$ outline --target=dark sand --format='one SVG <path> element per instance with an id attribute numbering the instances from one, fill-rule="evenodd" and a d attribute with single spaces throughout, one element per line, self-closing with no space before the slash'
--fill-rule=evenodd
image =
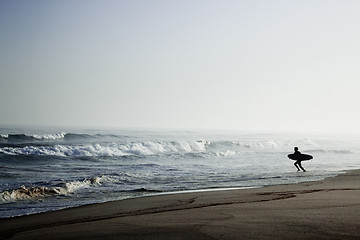
<path id="1" fill-rule="evenodd" d="M 155 196 L 91 205 L 59 211 L 0 220 L 0 239 L 151 239 L 165 239 L 169 240 L 182 239 L 288 239 L 360 239 L 360 170 L 355 170 L 339 176 L 316 182 L 288 185 L 274 186 L 252 189 L 187 193 Z"/>

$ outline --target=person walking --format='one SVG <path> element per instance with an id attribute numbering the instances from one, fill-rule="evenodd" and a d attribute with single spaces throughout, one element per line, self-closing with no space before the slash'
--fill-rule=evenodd
<path id="1" fill-rule="evenodd" d="M 299 172 L 301 167 L 301 171 L 302 169 L 304 173 L 305 172 L 307 171 L 302 167 L 301 162 L 303 160 L 299 160 L 301 159 L 301 155 L 302 155 L 300 151 L 299 152 L 298 147 L 294 147 L 294 153 L 295 159 L 297 159 L 295 163 L 294 164 L 295 166 L 298 170 Z"/>

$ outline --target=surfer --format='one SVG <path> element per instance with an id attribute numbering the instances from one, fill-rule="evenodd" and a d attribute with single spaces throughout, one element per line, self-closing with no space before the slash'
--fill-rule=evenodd
<path id="1" fill-rule="evenodd" d="M 300 167 L 305 173 L 307 171 L 302 167 L 301 162 L 301 153 L 298 149 L 298 147 L 294 147 L 294 156 L 296 156 L 296 160 L 297 159 L 295 163 L 294 162 L 295 167 L 299 170 L 297 171 L 300 171 Z"/>

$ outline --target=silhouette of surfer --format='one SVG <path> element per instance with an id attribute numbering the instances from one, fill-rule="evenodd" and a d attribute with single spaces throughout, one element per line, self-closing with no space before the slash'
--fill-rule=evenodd
<path id="1" fill-rule="evenodd" d="M 299 170 L 297 171 L 300 171 L 300 167 L 303 171 L 304 172 L 306 172 L 306 170 L 302 167 L 301 162 L 301 153 L 298 149 L 298 147 L 294 147 L 294 154 L 298 160 L 296 160 L 295 164 L 294 162 L 295 167 Z"/>

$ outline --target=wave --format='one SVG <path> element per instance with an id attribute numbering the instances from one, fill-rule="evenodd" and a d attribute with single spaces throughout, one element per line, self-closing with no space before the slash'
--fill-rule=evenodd
<path id="1" fill-rule="evenodd" d="M 25 134 L 21 133 L 23 134 L 0 134 L 0 138 L 4 140 L 11 141 L 26 141 L 45 140 L 50 140 L 63 139 L 68 134 L 64 133 L 48 134 L 37 135 L 39 134 Z"/>
<path id="2" fill-rule="evenodd" d="M 242 152 L 263 152 L 274 151 L 279 152 L 292 151 L 294 146 L 300 146 L 304 152 L 322 153 L 349 154 L 354 153 L 348 150 L 324 150 L 329 148 L 338 149 L 342 149 L 339 145 L 328 146 L 308 138 L 292 140 L 287 139 L 253 138 L 248 138 L 237 140 L 216 140 L 212 141 L 202 140 L 169 140 L 167 136 L 163 136 L 166 141 L 136 141 L 138 135 L 132 138 L 122 135 L 100 134 L 89 134 L 63 133 L 38 135 L 34 134 L 4 134 L 0 135 L 2 139 L 9 139 L 15 143 L 1 141 L 0 148 L 0 154 L 15 155 L 54 156 L 67 157 L 122 157 L 133 156 L 137 157 L 155 155 L 188 154 L 192 154 L 196 157 L 230 157 Z M 15 142 L 20 140 L 20 144 Z M 129 141 L 136 140 L 133 142 Z"/>
<path id="3" fill-rule="evenodd" d="M 55 156 L 64 157 L 121 157 L 134 156 L 139 157 L 143 156 L 181 154 L 192 154 L 199 157 L 230 157 L 242 152 L 255 151 L 283 151 L 292 149 L 293 144 L 273 141 L 243 142 L 222 141 L 214 142 L 200 140 L 198 141 L 182 141 L 160 142 L 154 142 L 150 141 L 144 142 L 136 142 L 120 143 L 116 142 L 110 143 L 98 143 L 79 145 L 65 145 L 61 144 L 49 145 L 38 145 L 34 144 L 27 146 L 5 146 L 0 148 L 0 154 L 13 155 Z M 351 154 L 354 152 L 347 150 L 335 150 L 319 148 L 312 148 L 303 151 L 305 152 L 314 153 Z"/>
<path id="4" fill-rule="evenodd" d="M 106 138 L 120 138 L 124 136 L 111 135 L 93 134 L 95 135 L 87 134 L 70 133 L 60 132 L 62 133 L 46 134 L 30 134 L 26 133 L 12 134 L 0 134 L 0 140 L 6 141 L 9 142 L 26 142 L 50 140 L 66 140 L 70 141 L 81 140 L 85 140 L 98 139 L 103 137 Z"/>
<path id="5" fill-rule="evenodd" d="M 278 141 L 266 140 L 265 141 L 251 142 L 245 142 L 247 141 L 239 142 L 229 142 L 230 144 L 238 146 L 244 148 L 258 148 L 262 149 L 267 148 L 267 149 L 283 147 L 284 143 Z"/>
<path id="6" fill-rule="evenodd" d="M 24 186 L 19 187 L 21 188 L 10 190 L 8 190 L 0 193 L 0 201 L 3 202 L 7 202 L 21 200 L 30 199 L 47 196 L 52 195 L 61 194 L 61 189 L 59 188 L 36 187 L 32 187 L 28 188 Z"/>
<path id="7" fill-rule="evenodd" d="M 283 140 L 266 139 L 256 140 L 250 141 L 252 140 L 246 141 L 226 141 L 224 142 L 231 145 L 235 145 L 246 149 L 277 149 L 285 147 L 289 147 L 293 148 L 295 146 L 304 146 L 308 147 L 311 146 L 315 146 L 316 144 L 314 141 L 308 138 L 303 138 L 305 139 L 291 140 L 293 141 L 283 139 Z"/>
<path id="8" fill-rule="evenodd" d="M 106 135 L 96 134 L 97 135 L 84 134 L 68 133 L 67 133 L 64 135 L 64 139 L 67 140 L 85 140 L 96 139 L 103 136 L 107 136 Z"/>
<path id="9" fill-rule="evenodd" d="M 238 151 L 227 150 L 225 151 L 223 151 L 215 152 L 215 155 L 219 157 L 223 157 L 234 156 L 237 152 Z"/>
<path id="10" fill-rule="evenodd" d="M 195 152 L 202 152 L 206 150 L 206 146 L 210 143 L 203 141 L 194 141 L 190 142 L 186 141 L 181 141 L 177 142 L 139 142 L 123 144 L 119 143 L 113 143 L 109 145 L 94 144 L 84 145 L 64 145 L 42 146 L 11 147 L 6 147 L 0 148 L 0 153 L 11 155 L 42 155 L 61 156 L 65 157 L 70 156 L 89 156 L 87 157 L 96 156 L 135 156 L 163 154 L 177 153 L 186 152 L 184 153 Z"/>
<path id="11" fill-rule="evenodd" d="M 332 149 L 312 149 L 314 150 L 309 150 L 306 152 L 313 153 L 324 153 L 341 154 L 353 154 L 354 152 L 350 150 L 338 149 L 336 150 Z"/>
<path id="12" fill-rule="evenodd" d="M 68 132 L 70 133 L 60 132 L 61 133 L 47 134 L 29 134 L 25 133 L 13 134 L 0 134 L 0 142 L 8 144 L 15 143 L 27 143 L 52 144 L 57 143 L 62 139 L 61 143 L 87 143 L 92 144 L 106 142 L 122 142 L 130 140 L 132 137 L 123 135 L 109 134 L 89 134 Z M 227 147 L 238 147 L 246 149 L 278 149 L 283 147 L 304 146 L 313 146 L 317 145 L 314 141 L 308 138 L 299 139 L 294 141 L 267 139 L 250 139 L 252 138 L 241 141 L 236 141 L 218 140 L 210 142 L 206 141 L 199 141 L 209 143 L 208 145 L 216 148 L 218 147 L 222 148 Z M 175 141 L 171 143 L 177 143 L 177 145 L 183 145 L 179 148 L 189 149 L 188 142 L 190 141 Z M 138 137 L 135 133 L 134 138 Z"/>
<path id="13" fill-rule="evenodd" d="M 65 195 L 76 192 L 77 190 L 94 186 L 101 185 L 101 183 L 107 181 L 108 177 L 106 176 L 100 176 L 102 177 L 97 177 L 85 179 L 81 181 L 76 181 L 66 182 L 61 184 L 62 186 L 51 187 L 41 186 L 29 187 L 21 186 L 20 188 L 9 190 L 4 191 L 0 193 L 0 202 L 8 202 L 22 200 L 26 200 L 56 195 Z"/>
<path id="14" fill-rule="evenodd" d="M 83 180 L 76 181 L 72 181 L 59 184 L 61 186 L 49 187 L 43 186 L 27 187 L 23 185 L 19 188 L 15 189 L 7 190 L 0 192 L 0 202 L 11 202 L 23 200 L 29 200 L 41 198 L 58 195 L 66 195 L 74 193 L 82 189 L 86 189 L 92 187 L 99 187 L 104 184 L 111 183 L 122 183 L 127 176 L 108 176 L 104 175 L 91 178 L 87 178 Z M 149 193 L 157 193 L 162 191 L 158 190 L 154 190 L 143 188 L 139 188 L 137 189 L 123 190 L 120 192 Z"/>

